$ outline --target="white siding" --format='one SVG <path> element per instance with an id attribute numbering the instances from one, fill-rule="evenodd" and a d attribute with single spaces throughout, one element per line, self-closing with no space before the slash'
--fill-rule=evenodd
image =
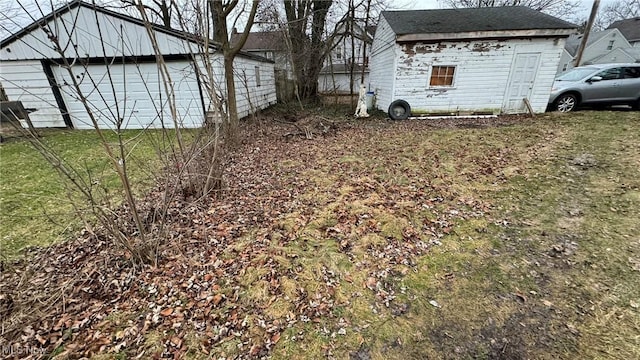
<path id="1" fill-rule="evenodd" d="M 351 81 L 350 78 L 350 74 L 346 73 L 329 74 L 326 73 L 320 74 L 318 82 L 318 88 L 319 92 L 328 93 L 349 94 Z M 361 81 L 361 71 L 356 70 L 354 74 L 353 89 L 353 94 L 358 94 Z M 365 71 L 364 81 L 364 85 L 368 87 L 369 81 L 369 73 Z"/>
<path id="2" fill-rule="evenodd" d="M 364 33 L 364 31 L 360 25 L 355 24 L 354 32 L 358 35 L 356 36 L 351 36 L 351 31 L 347 31 L 347 26 L 343 23 L 338 26 L 337 32 L 337 36 L 334 40 L 333 49 L 325 60 L 324 62 L 324 66 L 329 66 L 332 64 L 350 64 L 353 56 L 354 58 L 353 63 L 361 65 L 365 63 L 365 59 L 368 57 L 371 50 L 371 44 L 367 44 L 366 49 L 366 53 L 363 58 L 363 54 L 365 49 L 365 43 L 362 39 L 370 35 Z"/>
<path id="3" fill-rule="evenodd" d="M 573 57 L 564 49 L 563 49 L 559 63 L 557 68 L 556 75 L 558 76 L 563 73 L 573 68 Z"/>
<path id="4" fill-rule="evenodd" d="M 134 19 L 130 20 L 92 9 L 82 4 L 48 21 L 47 25 L 53 34 L 58 37 L 65 50 L 64 56 L 71 59 L 106 59 L 114 65 L 93 64 L 86 69 L 74 60 L 73 75 L 83 81 L 81 87 L 90 98 L 94 111 L 100 115 L 100 125 L 109 128 L 114 127 L 113 115 L 109 112 L 115 107 L 125 110 L 121 115 L 128 128 L 159 127 L 172 122 L 166 104 L 167 97 L 156 63 L 144 62 L 122 64 L 123 57 L 135 57 L 146 56 L 142 61 L 149 61 L 155 53 L 145 28 Z M 2 84 L 11 100 L 23 101 L 26 107 L 40 109 L 31 115 L 35 126 L 65 126 L 39 59 L 60 59 L 61 55 L 55 51 L 48 37 L 42 29 L 36 28 L 0 49 Z M 205 99 L 205 108 L 209 109 L 209 88 L 215 87 L 215 92 L 221 97 L 224 93 L 224 74 L 220 53 L 211 54 L 213 79 L 209 79 L 203 66 L 198 67 L 203 71 L 199 74 L 193 69 L 192 62 L 187 60 L 167 60 L 170 68 L 181 125 L 187 127 L 201 126 L 204 117 L 202 100 L 198 86 L 199 79 Z M 240 54 L 234 59 L 238 113 L 241 118 L 276 102 L 274 64 Z M 69 74 L 58 66 L 53 66 L 57 81 L 63 88 L 63 98 L 75 126 L 82 129 L 90 126 L 88 115 L 71 88 Z M 178 55 L 201 54 L 202 50 L 194 43 L 173 34 L 167 34 L 161 31 L 154 31 L 160 51 L 163 55 Z M 111 69 L 114 91 L 108 78 L 107 68 Z M 260 75 L 260 83 L 258 87 L 256 75 L 256 66 Z"/>
<path id="5" fill-rule="evenodd" d="M 609 52 L 605 55 L 591 61 L 589 63 L 596 64 L 623 63 L 633 63 L 640 59 L 636 59 L 631 55 L 619 48 Z M 627 51 L 632 51 L 635 50 L 631 48 Z"/>
<path id="6" fill-rule="evenodd" d="M 397 48 L 395 41 L 395 34 L 384 17 L 381 15 L 376 32 L 372 47 L 370 65 L 370 87 L 375 93 L 375 99 L 376 107 L 381 110 L 386 111 L 393 100 L 394 84 L 394 76 Z"/>
<path id="7" fill-rule="evenodd" d="M 581 65 L 587 64 L 591 63 L 593 59 L 598 58 L 616 48 L 629 48 L 633 46 L 629 43 L 618 29 L 604 30 L 609 33 L 602 37 L 585 48 L 582 58 Z M 609 49 L 610 44 L 612 44 L 612 48 Z"/>
<path id="8" fill-rule="evenodd" d="M 37 109 L 35 112 L 30 113 L 30 117 L 35 127 L 66 127 L 64 120 L 59 109 L 52 90 L 44 71 L 40 61 L 11 61 L 11 62 L 0 62 L 0 81 L 10 101 L 22 101 L 25 108 Z"/>
<path id="9" fill-rule="evenodd" d="M 100 128 L 115 129 L 118 119 L 122 119 L 121 128 L 133 129 L 174 127 L 174 122 L 167 93 L 163 85 L 160 71 L 155 63 L 129 64 L 115 64 L 108 65 L 98 64 L 85 66 L 77 65 L 71 67 L 71 71 L 79 86 Z M 190 61 L 167 62 L 175 97 L 173 97 L 177 115 L 176 120 L 180 127 L 192 128 L 200 126 L 204 118 L 197 80 Z M 57 83 L 61 85 L 61 93 L 75 128 L 82 129 L 93 129 L 93 123 L 83 103 L 79 99 L 79 94 L 72 85 L 71 75 L 66 68 L 57 66 L 53 70 Z"/>
<path id="10" fill-rule="evenodd" d="M 498 113 L 503 111 L 514 57 L 519 53 L 540 53 L 541 56 L 529 101 L 536 112 L 541 112 L 545 110 L 553 81 L 565 40 L 543 39 L 514 39 L 512 40 L 498 40 L 403 44 L 397 62 L 393 100 L 400 99 L 407 100 L 415 112 L 489 111 Z M 431 71 L 433 65 L 456 66 L 453 87 L 430 88 L 429 82 Z"/>
<path id="11" fill-rule="evenodd" d="M 55 19 L 50 20 L 47 24 L 49 28 L 60 40 L 61 45 L 66 48 L 65 56 L 69 58 L 128 56 L 139 56 L 155 54 L 146 30 L 143 26 L 93 10 L 84 6 L 79 6 Z M 61 58 L 60 54 L 55 51 L 49 38 L 40 27 L 29 32 L 19 39 L 5 46 L 0 52 L 0 60 L 44 59 L 49 58 Z M 189 53 L 188 42 L 178 37 L 155 31 L 158 45 L 162 54 L 167 55 Z"/>
<path id="12" fill-rule="evenodd" d="M 235 82 L 238 116 L 242 118 L 276 103 L 275 74 L 274 64 L 242 57 L 236 57 L 234 61 L 234 78 Z M 200 82 L 202 87 L 205 106 L 209 111 L 214 111 L 212 101 L 211 84 L 218 97 L 226 101 L 226 83 L 223 75 L 224 71 L 224 67 L 222 57 L 219 53 L 211 54 L 208 60 L 204 60 L 203 56 L 199 56 L 198 65 L 200 76 Z M 211 66 L 211 70 L 213 73 L 213 82 L 209 77 L 206 65 L 207 61 Z M 256 70 L 256 65 L 259 69 L 260 86 L 257 85 Z"/>
<path id="13" fill-rule="evenodd" d="M 261 109 L 263 109 L 277 102 L 275 84 L 275 71 L 274 64 L 239 57 L 234 60 L 235 85 L 238 115 L 241 119 Z M 259 70 L 260 85 L 257 84 L 256 71 L 257 66 Z"/>

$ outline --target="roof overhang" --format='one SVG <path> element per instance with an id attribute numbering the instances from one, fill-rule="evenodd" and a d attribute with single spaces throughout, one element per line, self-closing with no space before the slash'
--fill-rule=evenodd
<path id="1" fill-rule="evenodd" d="M 565 38 L 574 33 L 576 29 L 531 29 L 527 30 L 512 30 L 490 31 L 463 32 L 447 33 L 432 33 L 396 35 L 396 42 L 415 42 L 419 41 L 430 42 L 456 40 L 468 40 L 491 39 L 526 38 Z"/>

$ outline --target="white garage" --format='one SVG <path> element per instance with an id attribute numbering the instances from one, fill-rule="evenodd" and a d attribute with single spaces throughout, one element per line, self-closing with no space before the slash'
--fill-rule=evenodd
<path id="1" fill-rule="evenodd" d="M 24 106 L 31 111 L 30 117 L 35 127 L 67 127 L 81 129 L 92 129 L 94 120 L 101 128 L 127 128 L 132 129 L 174 127 L 174 121 L 186 128 L 200 127 L 203 123 L 206 111 L 212 108 L 208 89 L 213 85 L 219 97 L 224 94 L 222 55 L 212 46 L 205 50 L 196 43 L 197 38 L 177 31 L 154 25 L 152 30 L 168 71 L 164 75 L 156 61 L 155 52 L 144 24 L 138 19 L 80 1 L 76 1 L 61 8 L 3 41 L 0 46 L 0 81 L 10 101 L 22 101 Z M 276 103 L 274 62 L 257 56 L 241 53 L 235 59 L 236 95 L 239 116 L 243 116 Z M 208 51 L 213 78 L 209 78 L 203 70 L 203 51 Z M 49 39 L 53 34 L 64 47 L 63 56 Z M 168 77 L 170 86 L 166 87 L 163 79 Z"/>
<path id="2" fill-rule="evenodd" d="M 167 97 L 163 87 L 161 75 L 156 63 L 143 63 L 139 64 L 114 64 L 107 66 L 101 64 L 75 65 L 71 69 L 90 107 L 101 128 L 114 128 L 113 119 L 121 119 L 123 128 L 148 128 L 173 127 L 173 123 Z M 169 73 L 174 86 L 176 107 L 181 127 L 191 128 L 200 126 L 204 115 L 203 106 L 197 79 L 194 74 L 192 65 L 188 61 L 168 62 Z M 60 91 L 68 113 L 77 129 L 93 129 L 93 123 L 82 102 L 77 99 L 78 95 L 71 84 L 69 71 L 64 67 L 56 66 L 51 68 L 55 79 L 60 86 Z"/>

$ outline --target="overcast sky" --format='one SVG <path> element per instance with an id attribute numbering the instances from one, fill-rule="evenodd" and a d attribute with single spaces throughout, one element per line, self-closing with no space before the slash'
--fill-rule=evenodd
<path id="1" fill-rule="evenodd" d="M 388 2 L 392 4 L 390 9 L 402 9 L 406 10 L 411 9 L 436 9 L 441 7 L 442 1 L 436 0 L 394 0 Z M 13 23 L 16 18 L 8 19 L 4 16 L 6 13 L 6 9 L 15 7 L 16 0 L 0 0 L 0 39 L 3 39 L 9 35 L 5 29 L 12 29 L 14 32 L 17 26 Z M 588 16 L 594 0 L 580 0 L 583 5 L 580 13 L 576 14 L 578 19 L 586 19 Z M 20 23 L 24 22 L 23 27 L 33 22 L 28 17 L 23 16 L 17 19 Z M 601 9 L 616 0 L 601 0 Z M 28 4 L 37 0 L 21 0 L 21 2 Z M 577 19 L 568 19 L 573 21 L 577 21 Z M 45 6 L 45 8 L 49 8 L 51 6 Z M 46 3 L 50 2 L 47 0 Z"/>
<path id="2" fill-rule="evenodd" d="M 436 9 L 441 7 L 442 1 L 438 0 L 396 0 L 392 2 L 394 5 L 398 4 L 398 9 Z M 578 14 L 586 18 L 589 14 L 591 7 L 593 3 L 593 0 L 579 0 L 582 4 L 582 14 Z M 615 1 L 616 0 L 601 0 L 600 5 L 600 9 L 604 8 L 607 5 Z"/>

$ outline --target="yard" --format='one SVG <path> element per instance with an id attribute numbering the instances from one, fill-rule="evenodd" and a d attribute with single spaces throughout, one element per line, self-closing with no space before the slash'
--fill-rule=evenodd
<path id="1" fill-rule="evenodd" d="M 15 258 L 33 246 L 42 246 L 73 238 L 82 225 L 82 221 L 75 216 L 72 204 L 73 195 L 66 191 L 58 175 L 53 168 L 27 141 L 16 134 L 10 137 L 0 147 L 0 262 Z M 104 152 L 95 133 L 90 131 L 46 130 L 42 132 L 43 140 L 49 147 L 57 152 L 88 179 L 95 179 L 95 189 L 117 189 L 118 177 L 104 157 Z M 153 183 L 149 165 L 138 166 L 158 158 L 154 152 L 153 137 L 141 131 L 126 131 L 124 137 L 133 150 L 130 155 L 130 159 L 133 164 L 131 177 L 136 180 L 136 191 L 144 191 Z M 105 132 L 109 141 L 116 142 L 116 135 L 112 132 Z M 85 205 L 81 203 L 75 203 L 81 210 Z M 119 199 L 121 194 L 114 194 L 115 198 Z"/>
<path id="2" fill-rule="evenodd" d="M 281 136 L 292 130 L 285 125 L 266 122 L 250 126 L 242 146 L 228 162 L 226 195 L 203 203 L 178 203 L 172 243 L 163 245 L 161 265 L 136 270 L 125 267 L 127 254 L 102 240 L 86 237 L 32 252 L 24 261 L 4 261 L 0 278 L 2 330 L 0 345 L 27 348 L 59 356 L 109 358 L 153 357 L 314 359 L 319 358 L 379 359 L 472 358 L 513 359 L 640 358 L 640 160 L 640 122 L 636 111 L 606 111 L 540 115 L 534 119 L 512 117 L 484 120 L 455 120 L 387 122 L 380 119 L 336 123 L 337 128 L 311 140 Z M 2 249 L 15 259 L 18 248 L 55 241 L 55 236 L 23 237 L 35 226 L 39 233 L 75 237 L 45 224 L 47 216 L 38 207 L 64 197 L 52 184 L 53 174 L 19 141 L 0 145 L 2 168 Z M 83 165 L 95 149 L 90 142 L 82 146 L 68 146 Z"/>

